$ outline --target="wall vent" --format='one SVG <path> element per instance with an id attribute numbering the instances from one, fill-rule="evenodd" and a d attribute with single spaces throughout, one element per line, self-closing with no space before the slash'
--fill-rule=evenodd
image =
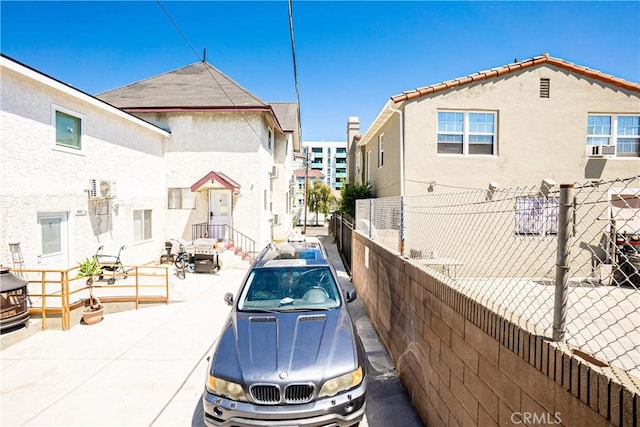
<path id="1" fill-rule="evenodd" d="M 541 78 L 540 81 L 540 98 L 550 98 L 550 79 L 548 78 Z"/>

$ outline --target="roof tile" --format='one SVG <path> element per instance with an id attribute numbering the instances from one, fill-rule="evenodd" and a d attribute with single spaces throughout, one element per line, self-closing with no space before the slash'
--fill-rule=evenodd
<path id="1" fill-rule="evenodd" d="M 587 77 L 597 79 L 609 84 L 625 89 L 640 92 L 640 84 L 628 81 L 582 66 L 557 58 L 551 57 L 547 52 L 539 56 L 516 62 L 488 70 L 480 71 L 465 77 L 458 78 L 411 90 L 404 91 L 400 94 L 391 97 L 392 102 L 400 102 L 415 99 L 426 95 L 478 81 L 500 76 L 542 64 L 546 63 Z"/>

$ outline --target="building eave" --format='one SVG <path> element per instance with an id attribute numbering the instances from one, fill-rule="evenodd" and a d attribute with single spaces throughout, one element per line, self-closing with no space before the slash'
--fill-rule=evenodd
<path id="1" fill-rule="evenodd" d="M 34 69 L 12 58 L 0 53 L 1 66 L 15 72 L 65 94 L 74 97 L 95 107 L 105 111 L 157 133 L 165 137 L 169 137 L 171 133 L 166 130 L 160 128 L 146 121 L 95 97 L 72 86 Z"/>

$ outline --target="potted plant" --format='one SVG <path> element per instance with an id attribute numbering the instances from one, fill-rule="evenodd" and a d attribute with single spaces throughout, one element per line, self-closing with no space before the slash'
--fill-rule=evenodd
<path id="1" fill-rule="evenodd" d="M 103 319 L 104 306 L 101 303 L 98 297 L 95 296 L 93 292 L 93 284 L 96 276 L 102 275 L 102 267 L 99 263 L 95 255 L 90 258 L 85 258 L 79 265 L 78 278 L 86 278 L 86 283 L 89 290 L 89 306 L 82 309 L 82 314 L 84 322 L 89 325 L 97 323 Z"/>

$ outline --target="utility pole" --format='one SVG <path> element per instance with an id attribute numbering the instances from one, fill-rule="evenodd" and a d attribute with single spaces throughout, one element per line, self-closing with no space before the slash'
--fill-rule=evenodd
<path id="1" fill-rule="evenodd" d="M 304 204 L 304 215 L 303 232 L 306 236 L 307 226 L 307 218 L 308 204 L 307 197 L 308 199 L 309 171 L 309 156 L 308 147 L 305 147 L 305 181 Z"/>

